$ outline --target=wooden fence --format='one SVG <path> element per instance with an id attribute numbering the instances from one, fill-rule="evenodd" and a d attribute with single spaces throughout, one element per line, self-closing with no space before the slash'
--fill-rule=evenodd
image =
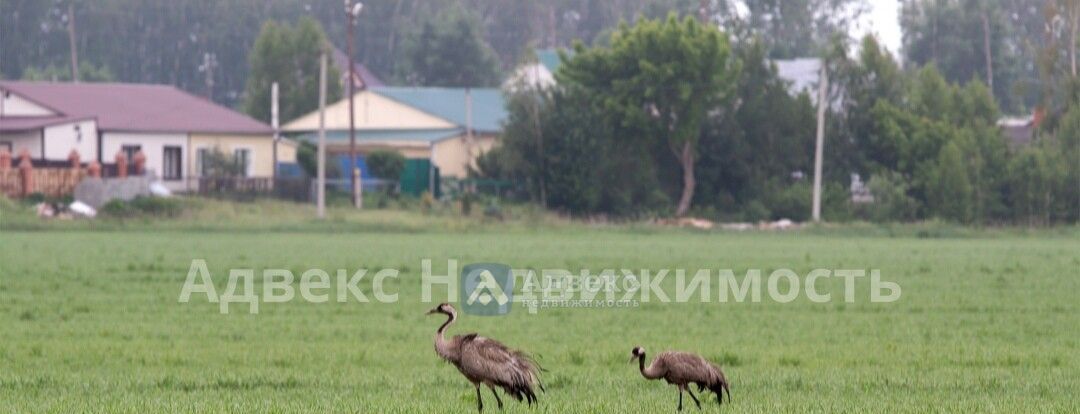
<path id="1" fill-rule="evenodd" d="M 39 193 L 48 197 L 58 197 L 72 194 L 75 188 L 85 175 L 85 169 L 59 168 L 45 168 L 28 170 L 30 177 L 30 189 L 24 188 L 23 172 L 18 169 L 0 169 L 0 192 L 9 197 L 14 198 Z"/>

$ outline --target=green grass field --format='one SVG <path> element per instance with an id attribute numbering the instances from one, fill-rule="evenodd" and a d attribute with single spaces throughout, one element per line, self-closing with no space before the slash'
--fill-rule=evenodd
<path id="1" fill-rule="evenodd" d="M 1077 412 L 1080 402 L 1080 242 L 1074 234 L 1001 234 L 949 239 L 896 238 L 814 233 L 715 233 L 569 226 L 544 230 L 371 232 L 287 231 L 212 232 L 178 229 L 155 232 L 76 229 L 33 232 L 5 229 L 0 235 L 0 413 L 145 412 L 474 412 L 476 396 L 469 382 L 435 356 L 431 339 L 442 318 L 422 314 L 434 304 L 420 303 L 420 259 L 504 262 L 521 268 L 717 268 L 750 269 L 876 268 L 904 288 L 900 301 L 889 304 L 869 304 L 868 283 L 859 283 L 858 303 L 844 304 L 842 280 L 830 282 L 833 302 L 812 304 L 802 295 L 793 303 L 644 304 L 634 309 L 545 309 L 534 315 L 517 308 L 504 317 L 463 316 L 451 333 L 479 332 L 539 356 L 548 389 L 535 409 L 510 400 L 504 412 L 674 412 L 678 392 L 666 383 L 644 380 L 627 360 L 631 347 L 696 351 L 721 364 L 732 382 L 733 404 L 718 409 L 712 396 L 703 401 L 706 412 Z M 286 268 L 298 273 L 309 268 L 398 268 L 404 273 L 387 288 L 400 294 L 399 303 L 263 303 L 255 316 L 238 304 L 225 316 L 204 299 L 177 303 L 192 258 L 208 261 L 220 294 L 229 268 Z M 486 409 L 498 412 L 485 389 Z"/>

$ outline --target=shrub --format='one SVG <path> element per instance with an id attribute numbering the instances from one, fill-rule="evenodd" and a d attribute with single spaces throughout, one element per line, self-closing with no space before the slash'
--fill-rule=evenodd
<path id="1" fill-rule="evenodd" d="M 908 194 L 909 186 L 905 179 L 898 173 L 892 172 L 884 172 L 886 173 L 873 175 L 869 181 L 868 186 L 874 198 L 873 204 L 868 207 L 868 219 L 876 222 L 899 221 L 911 221 L 917 217 L 919 202 Z"/>
<path id="2" fill-rule="evenodd" d="M 138 218 L 143 217 L 166 218 L 173 218 L 182 215 L 185 209 L 182 202 L 175 199 L 152 197 L 137 197 L 130 201 L 116 200 L 112 200 L 103 205 L 99 211 L 101 215 L 114 218 Z"/>
<path id="3" fill-rule="evenodd" d="M 406 160 L 404 156 L 398 152 L 381 150 L 379 151 L 374 151 L 367 155 L 366 161 L 372 175 L 382 179 L 394 182 L 399 180 L 405 168 Z"/>

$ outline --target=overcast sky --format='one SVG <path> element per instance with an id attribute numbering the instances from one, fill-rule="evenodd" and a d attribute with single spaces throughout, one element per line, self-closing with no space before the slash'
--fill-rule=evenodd
<path id="1" fill-rule="evenodd" d="M 901 32 L 899 22 L 899 0 L 870 0 L 871 10 L 854 29 L 856 38 L 860 38 L 864 34 L 868 32 L 876 33 L 881 41 L 894 55 L 898 55 L 901 44 Z"/>

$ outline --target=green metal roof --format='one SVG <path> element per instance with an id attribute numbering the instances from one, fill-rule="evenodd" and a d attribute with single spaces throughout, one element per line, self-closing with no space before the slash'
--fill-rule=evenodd
<path id="1" fill-rule="evenodd" d="M 393 141 L 430 143 L 462 135 L 464 131 L 460 128 L 451 128 L 447 129 L 423 129 L 401 130 L 356 130 L 356 138 L 358 142 L 372 142 Z M 346 142 L 350 139 L 348 130 L 327 130 L 326 135 L 327 141 L 331 143 Z M 318 138 L 317 132 L 310 132 L 295 136 L 296 139 L 313 142 L 317 142 Z"/>
<path id="2" fill-rule="evenodd" d="M 535 52 L 537 56 L 539 63 L 548 69 L 553 75 L 561 64 L 561 60 L 558 54 L 558 51 L 554 49 L 540 49 Z"/>
<path id="3" fill-rule="evenodd" d="M 458 125 L 463 128 L 469 124 L 467 117 L 466 90 L 471 94 L 472 102 L 472 129 L 477 131 L 490 132 L 497 132 L 502 130 L 502 122 L 506 119 L 507 115 L 504 98 L 501 90 L 494 88 L 468 88 L 414 87 L 379 87 L 370 89 L 376 93 L 444 119 Z"/>

